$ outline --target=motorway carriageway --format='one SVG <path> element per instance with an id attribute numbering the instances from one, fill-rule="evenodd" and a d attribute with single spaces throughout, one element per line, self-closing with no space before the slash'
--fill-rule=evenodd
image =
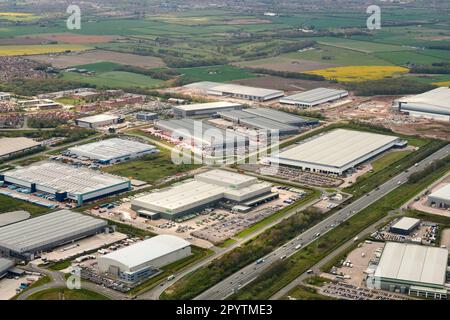
<path id="1" fill-rule="evenodd" d="M 406 182 L 411 174 L 422 171 L 435 160 L 442 159 L 450 154 L 450 144 L 448 144 L 409 169 L 404 171 L 377 188 L 356 200 L 341 210 L 337 212 L 320 222 L 292 240 L 262 258 L 264 262 L 259 264 L 253 263 L 243 268 L 204 292 L 193 300 L 222 300 L 233 294 L 236 291 L 253 281 L 266 270 L 275 262 L 281 259 L 285 259 L 298 251 L 298 245 L 307 246 L 315 240 L 344 221 L 357 214 L 364 209 L 396 189 L 402 184 Z"/>

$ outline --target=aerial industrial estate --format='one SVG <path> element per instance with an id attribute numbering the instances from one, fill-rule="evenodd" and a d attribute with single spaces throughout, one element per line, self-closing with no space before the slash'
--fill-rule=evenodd
<path id="1" fill-rule="evenodd" d="M 365 5 L 345 1 L 278 1 L 270 6 L 261 3 L 226 1 L 206 3 L 195 0 L 144 7 L 141 2 L 112 3 L 102 0 L 86 3 L 82 9 L 90 14 L 79 30 L 67 30 L 65 0 L 55 6 L 48 0 L 30 1 L 27 5 L 14 1 L 0 1 L 0 300 L 289 300 L 373 300 L 448 300 L 450 287 L 450 61 L 447 53 L 450 34 L 449 8 L 446 0 L 427 5 L 415 1 L 381 2 L 386 28 L 373 30 L 360 23 L 366 15 Z M 318 9 L 317 3 L 333 7 L 330 11 Z M 414 15 L 399 25 L 397 17 Z"/>

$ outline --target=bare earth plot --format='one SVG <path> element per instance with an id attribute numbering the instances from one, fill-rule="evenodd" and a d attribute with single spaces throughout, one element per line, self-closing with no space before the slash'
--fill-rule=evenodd
<path id="1" fill-rule="evenodd" d="M 92 50 L 87 52 L 53 55 L 37 55 L 29 57 L 30 59 L 45 63 L 49 63 L 58 68 L 66 68 L 79 65 L 90 64 L 105 61 L 113 62 L 120 64 L 136 66 L 146 68 L 156 68 L 165 66 L 164 62 L 160 58 L 147 56 L 141 56 L 132 54 L 115 52 L 103 50 Z"/>
<path id="2" fill-rule="evenodd" d="M 239 62 L 234 64 L 240 67 L 256 68 L 260 68 L 278 71 L 296 72 L 300 72 L 331 68 L 339 66 L 338 65 L 329 63 L 325 63 L 316 61 L 299 59 L 294 59 L 280 56 L 280 57 L 271 58 L 255 60 Z"/>
<path id="3" fill-rule="evenodd" d="M 326 81 L 315 81 L 296 79 L 290 79 L 273 76 L 263 76 L 261 77 L 253 78 L 237 80 L 230 82 L 232 83 L 244 85 L 265 88 L 270 89 L 283 90 L 287 92 L 285 93 L 304 91 L 313 89 L 319 87 L 339 88 L 339 86 L 335 84 L 332 84 Z"/>

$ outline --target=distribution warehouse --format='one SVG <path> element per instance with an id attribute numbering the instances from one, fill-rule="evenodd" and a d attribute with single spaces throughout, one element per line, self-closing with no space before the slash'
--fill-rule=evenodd
<path id="1" fill-rule="evenodd" d="M 202 209 L 213 205 L 222 200 L 228 200 L 239 203 L 260 197 L 271 195 L 271 183 L 259 182 L 257 178 L 235 173 L 222 170 L 212 170 L 204 173 L 196 175 L 194 179 L 183 183 L 133 200 L 131 208 L 140 214 L 154 217 L 155 214 L 165 219 L 173 220 L 186 214 L 198 211 Z"/>
<path id="2" fill-rule="evenodd" d="M 78 119 L 76 120 L 76 124 L 81 127 L 93 129 L 96 129 L 102 127 L 107 126 L 118 123 L 119 121 L 119 117 L 114 115 L 104 114 L 99 114 L 101 115 L 96 115 Z"/>
<path id="3" fill-rule="evenodd" d="M 155 146 L 146 144 L 139 142 L 125 139 L 113 138 L 112 139 L 104 140 L 75 147 L 69 148 L 69 152 L 74 155 L 88 158 L 92 160 L 95 160 L 102 164 L 111 164 L 137 158 L 145 155 L 157 153 L 157 150 Z"/>
<path id="4" fill-rule="evenodd" d="M 41 253 L 70 242 L 103 232 L 107 229 L 108 222 L 78 213 L 67 210 L 61 210 L 0 228 L 0 255 L 25 260 L 32 260 Z"/>
<path id="5" fill-rule="evenodd" d="M 242 109 L 242 105 L 240 104 L 228 102 L 212 102 L 210 103 L 204 103 L 198 104 L 184 105 L 174 106 L 172 110 L 176 116 L 188 117 L 191 116 L 209 116 L 215 114 L 219 111 L 238 110 Z"/>
<path id="6" fill-rule="evenodd" d="M 400 112 L 405 112 L 412 116 L 429 118 L 446 121 L 450 121 L 450 87 L 440 87 L 418 95 L 400 98 L 394 102 L 393 107 Z"/>
<path id="7" fill-rule="evenodd" d="M 428 204 L 431 205 L 436 205 L 436 207 L 441 208 L 450 208 L 450 184 L 445 184 L 443 187 L 434 192 L 428 196 Z"/>
<path id="8" fill-rule="evenodd" d="M 445 299 L 447 296 L 447 291 L 445 288 L 445 283 L 447 278 L 448 250 L 444 248 L 441 248 L 402 243 L 388 242 L 384 248 L 373 278 L 374 285 L 384 290 L 394 291 L 398 290 L 402 293 L 411 295 Z"/>
<path id="9" fill-rule="evenodd" d="M 214 82 L 203 81 L 186 85 L 184 87 L 202 94 L 236 98 L 262 102 L 284 96 L 284 92 L 279 90 L 261 88 L 245 86 L 233 84 L 225 84 Z"/>
<path id="10" fill-rule="evenodd" d="M 325 103 L 334 101 L 348 96 L 348 92 L 344 90 L 340 90 L 324 88 L 318 88 L 289 96 L 280 99 L 280 103 L 294 105 L 298 107 L 313 107 Z"/>
<path id="11" fill-rule="evenodd" d="M 267 162 L 300 168 L 302 170 L 320 173 L 342 175 L 348 170 L 377 155 L 393 147 L 402 146 L 406 143 L 398 137 L 343 129 L 337 129 L 312 138 L 294 147 L 264 160 Z"/>
<path id="12" fill-rule="evenodd" d="M 0 258 L 0 279 L 7 274 L 7 273 L 10 269 L 14 267 L 14 262 L 11 260 L 6 259 L 2 258 Z"/>
<path id="13" fill-rule="evenodd" d="M 223 130 L 201 121 L 186 118 L 182 119 L 163 120 L 159 121 L 155 124 L 155 128 L 163 131 L 166 135 L 178 140 L 182 140 L 193 145 L 194 143 L 198 146 L 204 148 L 233 148 L 237 146 L 244 146 L 248 144 L 248 139 L 243 135 L 236 133 L 231 130 Z"/>
<path id="14" fill-rule="evenodd" d="M 156 272 L 160 268 L 171 263 L 179 260 L 191 255 L 191 250 L 190 243 L 181 238 L 170 235 L 159 235 L 137 243 L 100 257 L 97 260 L 98 268 L 101 273 L 107 273 L 123 280 L 130 282 L 135 282 L 148 277 Z"/>
<path id="15" fill-rule="evenodd" d="M 6 138 L 0 138 L 0 159 L 13 156 L 17 154 L 26 152 L 32 150 L 41 146 L 41 144 L 31 139 L 23 137 L 14 137 L 10 138 L 4 137 Z"/>
<path id="16" fill-rule="evenodd" d="M 54 195 L 57 201 L 62 201 L 69 199 L 76 201 L 78 205 L 82 205 L 85 201 L 92 200 L 131 189 L 131 182 L 127 179 L 83 168 L 77 168 L 72 166 L 56 163 L 45 162 L 5 172 L 0 175 L 0 180 L 6 183 L 28 188 L 31 193 L 38 191 Z"/>
<path id="17" fill-rule="evenodd" d="M 411 234 L 413 230 L 419 226 L 421 221 L 418 219 L 413 218 L 409 217 L 404 217 L 400 219 L 400 220 L 390 227 L 390 232 L 403 235 L 407 235 Z"/>

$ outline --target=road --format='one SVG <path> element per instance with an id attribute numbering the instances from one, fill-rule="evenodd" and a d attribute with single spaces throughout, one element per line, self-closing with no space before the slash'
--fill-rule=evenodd
<path id="1" fill-rule="evenodd" d="M 318 238 L 344 221 L 357 214 L 370 205 L 396 189 L 402 184 L 406 182 L 411 174 L 421 171 L 433 161 L 443 158 L 450 154 L 450 143 L 420 162 L 416 165 L 392 178 L 376 189 L 356 200 L 341 210 L 333 214 L 301 234 L 297 237 L 284 245 L 278 248 L 263 258 L 264 262 L 259 264 L 254 263 L 245 267 L 201 294 L 194 299 L 197 300 L 222 300 L 233 294 L 237 290 L 248 284 L 254 280 L 266 270 L 275 262 L 288 257 L 298 251 L 299 244 L 303 247 L 311 243 Z"/>

